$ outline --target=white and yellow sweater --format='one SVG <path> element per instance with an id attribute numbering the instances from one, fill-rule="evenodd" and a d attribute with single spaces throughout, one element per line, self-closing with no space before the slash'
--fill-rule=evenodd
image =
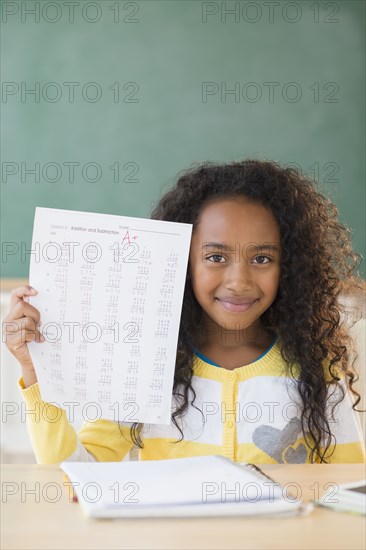
<path id="1" fill-rule="evenodd" d="M 141 435 L 144 446 L 139 452 L 139 460 L 164 459 L 218 454 L 238 462 L 267 463 L 309 463 L 309 449 L 301 432 L 300 419 L 300 398 L 296 389 L 296 381 L 286 376 L 285 365 L 280 352 L 279 339 L 265 353 L 252 363 L 232 370 L 221 368 L 212 363 L 197 351 L 194 357 L 194 375 L 192 381 L 197 396 L 194 404 L 201 412 L 191 405 L 180 422 L 185 438 L 179 443 L 180 433 L 173 423 L 169 425 L 144 425 Z M 85 422 L 77 434 L 69 422 L 65 410 L 60 410 L 42 400 L 38 383 L 24 389 L 24 382 L 21 377 L 17 384 L 26 403 L 26 411 L 37 411 L 37 414 L 27 414 L 27 428 L 38 463 L 47 464 L 65 461 L 121 461 L 133 446 L 130 436 L 130 424 L 101 419 L 91 422 Z M 344 399 L 335 410 L 334 421 L 329 415 L 330 427 L 336 442 L 334 453 L 328 461 L 335 463 L 365 463 L 365 447 L 357 413 L 352 408 L 352 395 L 347 391 Z M 339 401 L 340 389 L 330 398 Z"/>

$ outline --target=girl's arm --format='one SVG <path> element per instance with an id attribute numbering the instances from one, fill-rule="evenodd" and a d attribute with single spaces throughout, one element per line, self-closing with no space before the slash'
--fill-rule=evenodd
<path id="1" fill-rule="evenodd" d="M 101 419 L 94 422 L 85 422 L 77 434 L 69 422 L 65 410 L 43 401 L 41 397 L 38 382 L 26 387 L 22 376 L 18 381 L 18 386 L 25 403 L 25 414 L 28 432 L 38 464 L 53 464 L 68 460 L 75 461 L 120 461 L 125 457 L 132 447 L 133 443 L 130 438 L 130 430 L 128 425 L 120 423 L 121 429 L 116 422 Z"/>

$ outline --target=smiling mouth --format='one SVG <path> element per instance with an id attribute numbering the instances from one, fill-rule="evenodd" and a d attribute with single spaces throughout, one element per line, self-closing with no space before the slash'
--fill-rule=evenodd
<path id="1" fill-rule="evenodd" d="M 232 312 L 241 312 L 249 310 L 253 305 L 257 303 L 258 300 L 255 300 L 252 302 L 247 303 L 243 304 L 236 304 L 231 302 L 227 302 L 223 300 L 216 298 L 215 298 L 222 307 L 226 310 Z"/>

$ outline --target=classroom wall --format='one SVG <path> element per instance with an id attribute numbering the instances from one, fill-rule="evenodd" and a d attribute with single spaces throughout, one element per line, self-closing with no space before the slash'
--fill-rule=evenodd
<path id="1" fill-rule="evenodd" d="M 16 2 L 3 2 L 2 173 L 1 227 L 3 246 L 2 277 L 27 277 L 34 212 L 36 206 L 147 217 L 161 193 L 171 185 L 179 172 L 193 163 L 208 160 L 227 162 L 253 156 L 298 165 L 305 172 L 318 180 L 320 188 L 336 202 L 342 220 L 351 227 L 354 247 L 365 256 L 364 179 L 364 41 L 363 26 L 365 3 L 356 1 L 320 2 L 281 2 L 271 8 L 266 2 L 141 1 L 135 2 L 78 2 L 73 15 L 63 2 Z"/>

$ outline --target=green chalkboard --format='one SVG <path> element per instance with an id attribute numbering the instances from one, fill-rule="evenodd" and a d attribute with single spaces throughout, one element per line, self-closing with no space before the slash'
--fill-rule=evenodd
<path id="1" fill-rule="evenodd" d="M 80 0 L 72 6 L 61 2 L 2 2 L 2 188 L 1 225 L 3 250 L 2 277 L 28 277 L 29 256 L 35 207 L 39 206 L 142 217 L 149 217 L 153 205 L 175 179 L 178 172 L 201 160 L 226 161 L 255 157 L 296 164 L 319 181 L 322 189 L 337 203 L 342 221 L 351 227 L 354 247 L 365 256 L 364 127 L 364 1 L 298 2 L 101 1 L 91 2 Z"/>

